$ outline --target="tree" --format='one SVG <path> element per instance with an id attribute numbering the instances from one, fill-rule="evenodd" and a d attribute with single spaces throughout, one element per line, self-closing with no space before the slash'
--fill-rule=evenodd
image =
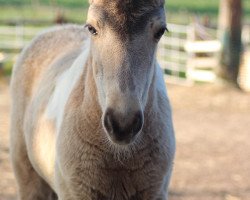
<path id="1" fill-rule="evenodd" d="M 222 51 L 220 57 L 220 62 L 221 66 L 219 71 L 219 75 L 229 81 L 237 84 L 237 78 L 238 76 L 241 57 L 242 45 L 241 38 L 242 24 L 241 19 L 242 21 L 242 0 L 221 0 L 220 4 L 219 27 L 219 32 L 220 38 L 222 42 Z"/>

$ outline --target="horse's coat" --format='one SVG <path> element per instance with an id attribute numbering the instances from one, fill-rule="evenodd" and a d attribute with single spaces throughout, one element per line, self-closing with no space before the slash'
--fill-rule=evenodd
<path id="1" fill-rule="evenodd" d="M 70 25 L 52 29 L 39 35 L 22 52 L 14 68 L 11 86 L 12 100 L 11 123 L 11 156 L 13 167 L 18 185 L 19 200 L 50 199 L 71 200 L 163 200 L 167 199 L 167 193 L 175 150 L 175 142 L 170 105 L 168 99 L 162 72 L 155 58 L 155 53 L 159 37 L 164 31 L 166 27 L 162 0 L 137 1 L 110 0 L 110 9 L 104 4 L 106 0 L 93 0 L 90 7 L 87 24 L 92 36 L 82 27 Z M 112 15 L 120 14 L 117 19 L 122 27 L 127 27 L 123 37 L 119 37 L 121 29 L 116 29 L 109 23 L 105 23 L 105 17 L 101 19 L 99 14 L 93 11 L 98 8 L 98 12 L 105 11 Z M 137 29 L 135 20 L 144 19 L 144 25 Z M 151 14 L 145 18 L 149 11 Z"/>
<path id="2" fill-rule="evenodd" d="M 83 52 L 78 56 L 72 65 L 69 69 L 65 70 L 62 75 L 60 75 L 56 81 L 56 83 L 54 91 L 52 95 L 48 104 L 46 112 L 45 112 L 48 119 L 55 120 L 56 122 L 56 130 L 59 130 L 63 119 L 64 111 L 65 106 L 73 89 L 75 85 L 79 79 L 83 70 L 83 68 L 86 64 L 87 59 L 89 52 L 89 41 L 86 41 L 86 43 L 83 48 Z"/>

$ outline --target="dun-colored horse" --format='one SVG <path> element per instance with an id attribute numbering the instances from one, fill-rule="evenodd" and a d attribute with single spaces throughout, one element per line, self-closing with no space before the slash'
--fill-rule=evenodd
<path id="1" fill-rule="evenodd" d="M 69 25 L 48 30 L 35 38 L 29 46 L 24 49 L 15 66 L 12 79 L 11 154 L 13 167 L 18 185 L 19 200 L 45 200 L 50 199 L 71 200 L 163 200 L 167 199 L 167 193 L 175 150 L 175 142 L 172 123 L 171 111 L 161 70 L 155 59 L 157 44 L 166 29 L 164 5 L 164 0 L 92 0 L 89 7 L 87 23 L 85 27 Z"/>

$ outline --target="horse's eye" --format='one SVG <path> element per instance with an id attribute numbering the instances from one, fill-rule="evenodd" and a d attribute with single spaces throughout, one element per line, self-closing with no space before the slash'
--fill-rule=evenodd
<path id="1" fill-rule="evenodd" d="M 159 29 L 157 33 L 154 35 L 155 39 L 159 40 L 163 35 L 167 29 L 166 27 Z"/>
<path id="2" fill-rule="evenodd" d="M 93 35 L 97 35 L 97 30 L 91 25 L 87 24 L 86 27 L 87 27 L 89 32 Z"/>

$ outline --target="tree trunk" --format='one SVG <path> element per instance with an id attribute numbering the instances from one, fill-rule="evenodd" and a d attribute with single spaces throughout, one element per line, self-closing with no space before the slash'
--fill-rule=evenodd
<path id="1" fill-rule="evenodd" d="M 241 57 L 242 47 L 241 37 L 242 23 L 241 21 L 242 17 L 242 4 L 241 0 L 221 0 L 219 20 L 219 29 L 220 37 L 222 44 L 222 52 L 220 56 L 220 62 L 221 66 L 220 68 L 219 75 L 229 81 L 237 84 L 237 78 L 238 76 Z"/>

